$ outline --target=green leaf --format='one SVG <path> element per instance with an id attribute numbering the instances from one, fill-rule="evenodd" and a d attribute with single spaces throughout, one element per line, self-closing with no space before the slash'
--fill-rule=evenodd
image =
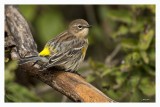
<path id="1" fill-rule="evenodd" d="M 101 77 L 107 76 L 106 75 L 111 73 L 113 70 L 111 69 L 105 69 L 102 73 Z"/>
<path id="2" fill-rule="evenodd" d="M 153 14 L 155 14 L 156 8 L 155 10 L 155 5 L 148 5 L 148 7 Z"/>
<path id="3" fill-rule="evenodd" d="M 152 69 L 150 66 L 144 65 L 143 67 L 148 74 L 152 76 L 155 76 L 155 68 L 152 67 Z"/>
<path id="4" fill-rule="evenodd" d="M 131 64 L 131 65 L 135 65 L 140 63 L 141 57 L 139 53 L 138 52 L 134 52 L 132 53 L 127 55 L 125 59 L 125 62 Z"/>
<path id="5" fill-rule="evenodd" d="M 124 8 L 118 9 L 118 12 L 117 9 L 111 9 L 106 6 L 101 6 L 100 8 L 101 16 L 105 18 L 106 18 L 106 17 L 115 21 L 117 21 L 124 22 L 129 24 L 133 22 L 132 18 L 132 14 L 129 10 L 128 12 L 128 9 L 122 9 Z"/>
<path id="6" fill-rule="evenodd" d="M 148 56 L 150 61 L 148 62 L 152 65 L 155 66 L 155 45 L 153 48 L 152 47 L 148 53 Z"/>
<path id="7" fill-rule="evenodd" d="M 106 92 L 109 97 L 113 99 L 117 100 L 121 97 L 118 97 L 121 95 L 117 94 L 114 90 L 107 90 Z"/>
<path id="8" fill-rule="evenodd" d="M 121 25 L 115 33 L 113 33 L 113 37 L 118 37 L 119 36 L 126 35 L 129 31 L 128 27 L 127 26 Z"/>
<path id="9" fill-rule="evenodd" d="M 144 28 L 144 26 L 145 22 L 140 20 L 136 20 L 132 25 L 128 27 L 129 31 L 134 34 L 134 33 L 138 33 L 142 31 Z M 137 34 L 134 36 L 139 36 Z"/>
<path id="10" fill-rule="evenodd" d="M 149 59 L 147 53 L 145 51 L 141 51 L 140 53 L 143 60 L 147 65 L 149 63 Z"/>
<path id="11" fill-rule="evenodd" d="M 139 49 L 142 50 L 147 50 L 149 47 L 152 40 L 154 36 L 154 30 L 150 30 L 145 34 L 141 34 L 140 36 L 140 40 L 138 46 L 139 44 Z"/>
<path id="12" fill-rule="evenodd" d="M 122 48 L 126 49 L 130 49 L 134 50 L 138 49 L 137 45 L 137 41 L 136 40 L 127 38 L 128 39 L 122 39 L 121 44 Z"/>
<path id="13" fill-rule="evenodd" d="M 122 72 L 128 72 L 132 69 L 132 65 L 128 63 L 124 63 L 126 64 L 121 64 L 120 69 Z"/>
<path id="14" fill-rule="evenodd" d="M 92 75 L 88 75 L 86 79 L 88 82 L 93 82 L 96 78 Z"/>
<path id="15" fill-rule="evenodd" d="M 131 76 L 131 77 L 129 81 L 132 88 L 132 89 L 137 90 L 135 89 L 138 84 L 140 80 L 140 73 L 139 72 L 135 74 Z"/>
<path id="16" fill-rule="evenodd" d="M 140 83 L 139 88 L 143 93 L 144 94 L 148 96 L 152 96 L 155 95 L 155 85 L 154 81 L 150 80 L 150 78 L 149 77 L 146 77 L 142 78 L 142 79 Z"/>
<path id="17" fill-rule="evenodd" d="M 14 83 L 10 83 L 6 85 L 5 90 L 6 88 L 5 100 L 11 102 L 37 102 L 42 100 L 38 99 L 40 98 L 36 96 L 33 92 L 28 90 L 28 89 L 24 87 L 19 85 L 20 84 Z"/>
<path id="18" fill-rule="evenodd" d="M 116 77 L 116 82 L 118 85 L 122 85 L 122 83 L 126 80 L 127 76 L 128 75 L 121 74 L 121 75 Z"/>
<path id="19" fill-rule="evenodd" d="M 5 80 L 6 82 L 13 81 L 15 77 L 15 72 L 13 72 L 17 69 L 18 65 L 17 61 L 11 61 L 7 63 L 6 62 L 5 69 Z"/>
<path id="20" fill-rule="evenodd" d="M 132 91 L 132 94 L 131 93 L 130 102 L 141 102 L 143 98 L 139 90 L 138 89 L 134 88 L 134 91 Z M 133 90 L 133 89 L 132 90 Z"/>

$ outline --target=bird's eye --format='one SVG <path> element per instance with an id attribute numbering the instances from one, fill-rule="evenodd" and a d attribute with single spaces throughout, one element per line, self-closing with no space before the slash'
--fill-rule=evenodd
<path id="1" fill-rule="evenodd" d="M 80 25 L 77 26 L 79 27 L 77 28 L 82 29 L 82 26 Z"/>

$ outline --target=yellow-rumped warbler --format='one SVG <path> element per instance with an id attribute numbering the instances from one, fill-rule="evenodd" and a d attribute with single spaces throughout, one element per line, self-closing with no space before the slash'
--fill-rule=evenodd
<path id="1" fill-rule="evenodd" d="M 91 27 L 88 23 L 88 22 L 82 19 L 76 19 L 70 23 L 68 29 L 57 36 L 51 40 L 47 42 L 44 48 L 39 54 L 38 56 L 27 58 L 20 60 L 20 64 L 27 63 L 25 62 L 32 61 L 38 61 L 40 60 L 46 63 L 42 66 L 42 69 L 47 69 L 53 67 L 57 67 L 63 69 L 67 71 L 73 72 L 77 70 L 79 66 L 83 61 L 85 56 L 88 45 L 88 40 L 87 35 L 89 31 L 89 27 Z"/>

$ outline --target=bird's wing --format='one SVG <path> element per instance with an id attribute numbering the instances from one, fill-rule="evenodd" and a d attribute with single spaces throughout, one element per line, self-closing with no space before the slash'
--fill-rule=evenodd
<path id="1" fill-rule="evenodd" d="M 79 45 L 76 45 L 71 48 L 70 49 L 65 51 L 66 52 L 59 52 L 55 54 L 50 57 L 48 63 L 46 64 L 46 68 L 50 68 L 49 67 L 62 65 L 67 63 L 71 60 L 77 60 L 78 61 L 81 57 L 83 53 L 82 50 L 83 49 L 85 45 L 83 44 L 86 42 L 81 43 L 80 41 Z"/>
<path id="2" fill-rule="evenodd" d="M 76 45 L 78 40 L 76 38 L 74 35 L 66 31 L 62 33 L 57 36 L 53 39 L 48 42 L 45 47 L 49 47 L 49 49 L 52 55 L 53 54 L 55 53 L 55 54 L 63 52 L 65 52 L 71 48 L 75 45 Z"/>

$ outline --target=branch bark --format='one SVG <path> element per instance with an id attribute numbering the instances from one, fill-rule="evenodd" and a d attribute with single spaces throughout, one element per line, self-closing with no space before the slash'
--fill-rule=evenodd
<path id="1" fill-rule="evenodd" d="M 39 70 L 40 66 L 37 64 L 34 66 L 30 66 L 33 64 L 31 63 L 26 63 L 28 64 L 19 65 L 18 71 L 19 70 L 24 71 L 35 78 L 36 78 L 47 84 L 53 88 L 66 96 L 74 101 L 79 102 L 114 102 L 113 100 L 108 97 L 96 88 L 90 84 L 86 82 L 83 78 L 76 74 L 68 72 L 63 71 L 59 71 L 52 69 L 53 70 L 41 71 Z M 25 19 L 15 7 L 11 5 L 7 5 L 9 6 L 5 6 L 5 31 L 7 34 L 7 36 L 5 36 L 5 48 L 11 48 L 11 57 L 13 60 L 17 60 L 25 56 L 30 56 L 37 55 L 38 53 L 36 43 L 35 43 L 32 35 L 28 25 Z"/>

